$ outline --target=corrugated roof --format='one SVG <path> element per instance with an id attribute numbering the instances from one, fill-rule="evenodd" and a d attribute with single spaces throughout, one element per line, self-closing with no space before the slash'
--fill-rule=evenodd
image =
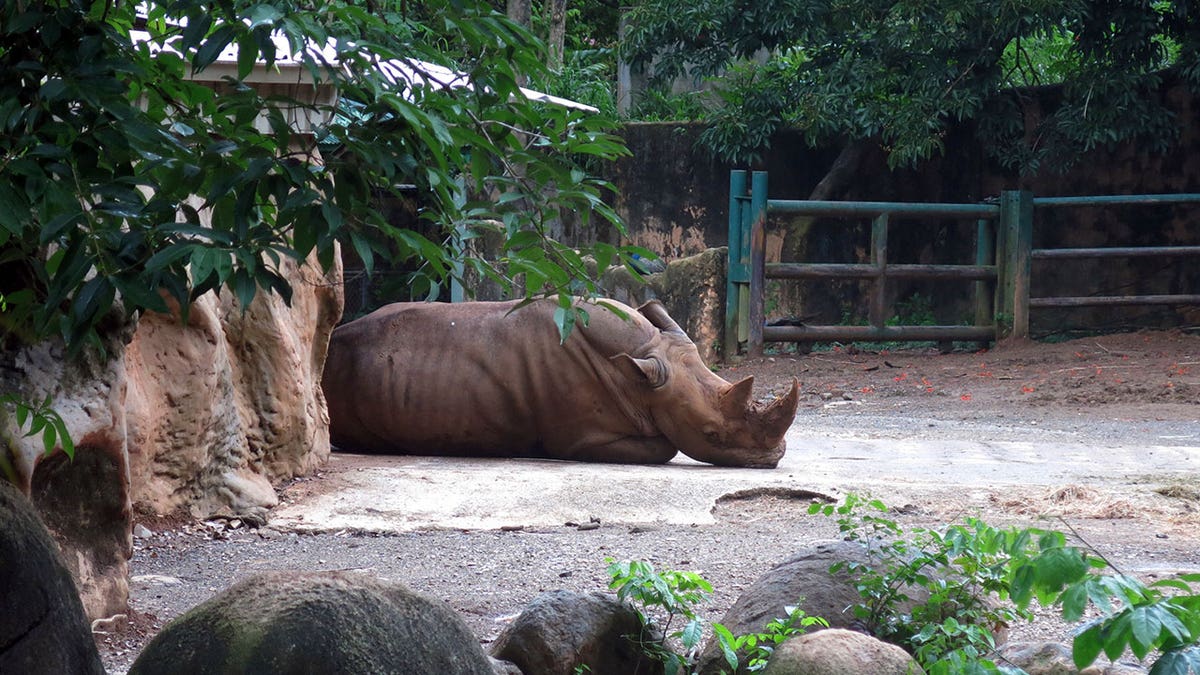
<path id="1" fill-rule="evenodd" d="M 458 88 L 471 88 L 472 84 L 466 74 L 432 63 L 416 59 L 376 60 L 377 69 L 390 81 L 396 84 L 407 83 L 409 87 L 430 86 Z M 276 48 L 276 58 L 272 69 L 267 68 L 265 60 L 259 58 L 254 72 L 244 80 L 249 83 L 273 82 L 302 83 L 312 81 L 300 58 L 301 52 L 294 50 L 286 35 L 276 32 L 271 35 Z M 203 81 L 220 81 L 237 75 L 238 45 L 232 42 L 217 57 L 212 65 L 191 77 Z M 599 110 L 592 106 L 523 87 L 519 91 L 527 99 L 552 105 L 595 113 Z M 331 40 L 322 46 L 308 42 L 303 49 L 322 61 L 334 65 L 339 63 L 338 52 Z M 169 43 L 164 48 L 152 43 L 148 31 L 130 31 L 133 44 L 151 43 L 153 48 L 175 50 Z"/>

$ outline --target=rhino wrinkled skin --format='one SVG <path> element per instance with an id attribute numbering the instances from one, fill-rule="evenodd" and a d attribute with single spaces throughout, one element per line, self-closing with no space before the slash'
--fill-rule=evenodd
<path id="1" fill-rule="evenodd" d="M 774 468 L 786 450 L 784 436 L 795 415 L 799 394 L 796 381 L 787 395 L 763 406 L 751 401 L 753 377 L 730 384 L 707 369 L 692 342 L 656 300 L 635 310 L 615 301 L 602 301 L 628 314 L 628 321 L 600 305 L 583 304 L 590 318 L 586 327 L 578 326 L 561 345 L 553 317 L 557 302 L 547 299 L 520 306 L 518 302 L 396 303 L 335 329 L 322 382 L 329 409 L 331 442 L 344 451 L 407 454 L 545 458 L 599 462 L 666 463 L 679 451 L 696 460 L 722 466 Z"/>

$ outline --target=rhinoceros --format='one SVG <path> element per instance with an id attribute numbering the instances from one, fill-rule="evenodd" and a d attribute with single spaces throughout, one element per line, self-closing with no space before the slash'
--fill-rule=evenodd
<path id="1" fill-rule="evenodd" d="M 583 304 L 591 319 L 561 343 L 554 320 L 555 300 L 531 302 L 396 303 L 335 329 L 323 375 L 323 387 L 329 409 L 331 442 L 340 450 L 356 452 L 537 458 L 622 463 L 666 463 L 679 451 L 696 460 L 722 466 L 774 468 L 785 452 L 784 436 L 795 416 L 799 395 L 795 379 L 788 394 L 768 404 L 752 403 L 753 376 L 731 384 L 712 372 L 702 361 L 694 344 L 657 300 L 634 309 L 612 300 L 602 301 L 628 315 L 625 319 L 600 304 Z"/>

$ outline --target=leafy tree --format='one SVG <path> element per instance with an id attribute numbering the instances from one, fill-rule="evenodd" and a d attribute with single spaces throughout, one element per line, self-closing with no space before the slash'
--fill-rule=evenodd
<path id="1" fill-rule="evenodd" d="M 365 6 L 352 0 L 154 0 L 145 4 L 110 0 L 16 0 L 0 4 L 0 297 L 0 342 L 10 345 L 60 334 L 74 349 L 96 340 L 113 312 L 169 311 L 168 300 L 183 308 L 204 291 L 228 289 L 245 307 L 261 288 L 290 296 L 279 265 L 288 258 L 332 264 L 338 242 L 355 250 L 368 265 L 379 254 L 427 261 L 419 283 L 432 290 L 456 272 L 465 241 L 490 228 L 504 235 L 499 261 L 466 260 L 466 265 L 498 281 L 522 274 L 524 293 L 559 293 L 566 308 L 569 292 L 595 293 L 595 284 L 572 282 L 588 276 L 579 251 L 548 238 L 546 225 L 565 211 L 620 223 L 600 195 L 609 186 L 580 168 L 583 159 L 610 159 L 626 152 L 605 119 L 526 100 L 517 90 L 518 74 L 542 77 L 545 67 L 540 42 L 490 7 L 474 0 L 376 1 Z M 315 100 L 303 89 L 282 94 L 259 91 L 244 82 L 257 65 L 271 68 L 293 58 L 315 82 L 335 85 L 341 102 Z M 431 239 L 388 223 L 374 205 L 407 183 L 422 195 L 422 216 L 443 234 Z M 237 49 L 236 71 L 217 91 L 191 78 L 212 66 L 229 46 Z M 319 119 L 320 152 L 288 123 L 297 112 Z M 602 268 L 627 254 L 615 247 L 599 243 L 594 252 Z M 563 329 L 574 315 L 563 311 Z"/>
<path id="2" fill-rule="evenodd" d="M 950 125 L 971 119 L 988 151 L 1005 165 L 1032 173 L 1043 167 L 1065 168 L 1084 150 L 1133 139 L 1163 150 L 1178 132 L 1171 116 L 1162 106 L 1156 93 L 1169 77 L 1200 85 L 1200 16 L 1188 2 L 1136 0 L 1000 0 L 996 2 L 962 2 L 958 0 L 797 0 L 746 3 L 729 0 L 647 0 L 634 9 L 624 49 L 630 58 L 663 79 L 687 72 L 698 77 L 724 73 L 719 88 L 722 99 L 705 138 L 708 145 L 730 161 L 755 162 L 775 129 L 789 125 L 802 129 L 812 144 L 843 143 L 843 154 L 813 198 L 823 198 L 834 192 L 867 147 L 883 146 L 892 165 L 911 164 L 943 150 L 943 139 Z M 1059 90 L 1052 101 L 1020 86 L 1053 83 Z"/>

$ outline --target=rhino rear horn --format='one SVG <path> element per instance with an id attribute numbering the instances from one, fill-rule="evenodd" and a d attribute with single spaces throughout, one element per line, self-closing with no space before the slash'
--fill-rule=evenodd
<path id="1" fill-rule="evenodd" d="M 638 307 L 638 311 L 644 316 L 656 327 L 665 332 L 678 334 L 687 337 L 686 333 L 669 315 L 664 305 L 659 300 L 651 300 Z"/>
<path id="2" fill-rule="evenodd" d="M 722 414 L 727 418 L 737 418 L 744 417 L 748 410 L 753 390 L 754 376 L 748 376 L 723 391 L 720 395 L 719 404 Z"/>
<path id="3" fill-rule="evenodd" d="M 793 378 L 792 386 L 788 394 L 772 402 L 756 416 L 760 429 L 759 433 L 771 444 L 776 443 L 784 437 L 794 420 L 799 401 L 799 381 Z"/>

